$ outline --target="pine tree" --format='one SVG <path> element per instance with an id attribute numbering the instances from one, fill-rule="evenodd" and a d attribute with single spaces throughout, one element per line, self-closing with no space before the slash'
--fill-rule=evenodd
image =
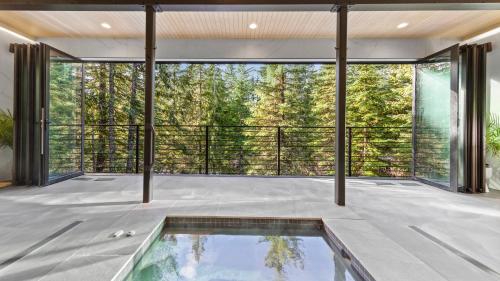
<path id="1" fill-rule="evenodd" d="M 137 114 L 140 109 L 138 107 L 137 95 L 139 83 L 139 78 L 140 64 L 135 62 L 132 66 L 130 81 L 130 94 L 128 114 L 128 120 L 129 129 L 128 127 L 127 145 L 127 149 L 128 153 L 127 157 L 126 172 L 131 173 L 134 160 L 135 156 L 134 149 L 134 144 L 139 141 L 136 137 L 136 130 L 137 118 Z"/>
<path id="2" fill-rule="evenodd" d="M 80 136 L 81 130 L 79 124 L 81 117 L 81 70 L 80 65 L 56 60 L 50 62 L 50 79 L 49 83 L 50 91 L 47 118 L 51 121 L 48 127 L 49 139 L 49 176 L 56 176 L 78 171 L 80 168 Z"/>
<path id="3" fill-rule="evenodd" d="M 349 71 L 352 79 L 348 86 L 347 107 L 347 125 L 364 128 L 352 128 L 353 139 L 358 140 L 352 147 L 353 157 L 356 163 L 354 169 L 356 174 L 377 176 L 390 174 L 389 167 L 393 166 L 395 159 L 384 157 L 388 155 L 393 155 L 396 150 L 393 146 L 401 129 L 384 128 L 408 124 L 412 124 L 408 118 L 411 113 L 411 88 L 409 88 L 409 76 L 408 69 L 391 69 L 384 65 L 351 65 Z"/>
<path id="4" fill-rule="evenodd" d="M 287 65 L 286 72 L 287 79 L 285 95 L 287 100 L 283 105 L 286 118 L 285 122 L 286 126 L 281 131 L 281 142 L 283 146 L 281 150 L 281 156 L 282 174 L 295 175 L 299 174 L 304 175 L 310 175 L 315 174 L 316 162 L 312 157 L 317 130 L 311 127 L 314 123 L 314 116 L 312 115 L 313 103 L 313 97 L 312 95 L 316 78 L 315 66 L 303 64 Z"/>
<path id="5" fill-rule="evenodd" d="M 283 64 L 254 65 L 250 64 L 159 64 L 157 68 L 155 106 L 157 173 L 204 173 L 205 149 L 205 125 L 209 126 L 209 141 L 210 173 L 271 175 L 276 173 L 277 157 L 277 140 L 281 139 L 281 162 L 282 174 L 301 175 L 333 175 L 335 110 L 335 65 Z M 403 127 L 411 125 L 412 79 L 412 68 L 408 65 L 350 65 L 348 69 L 347 126 L 368 128 L 352 128 L 354 173 L 361 175 L 404 175 L 408 156 L 407 147 L 400 147 L 396 140 L 403 139 L 401 146 L 408 145 L 407 134 L 403 129 L 375 129 L 375 127 Z M 90 63 L 85 65 L 86 124 L 97 124 L 94 130 L 86 130 L 95 137 L 88 136 L 93 145 L 86 147 L 85 161 L 94 164 L 88 166 L 99 172 L 110 171 L 108 163 L 112 161 L 116 172 L 132 172 L 135 155 L 135 128 L 129 125 L 142 124 L 144 116 L 144 65 L 139 63 L 131 64 Z M 118 125 L 112 129 L 102 126 L 110 124 Z M 281 126 L 280 135 L 276 126 Z"/>
<path id="6" fill-rule="evenodd" d="M 315 175 L 334 175 L 334 154 L 335 100 L 336 87 L 335 74 L 335 64 L 324 64 L 319 66 L 319 70 L 314 83 L 314 89 L 312 93 L 312 103 L 313 103 L 311 116 L 314 116 L 314 126 L 320 127 L 316 131 L 314 139 L 315 149 L 311 157 L 316 163 Z"/>
<path id="7" fill-rule="evenodd" d="M 106 102 L 107 90 L 106 80 L 108 72 L 107 69 L 107 65 L 103 63 L 99 64 L 98 89 L 98 97 L 97 101 L 98 111 L 99 121 L 98 119 L 97 136 L 97 146 L 96 169 L 95 167 L 96 172 L 104 172 L 106 168 L 106 157 L 105 153 L 106 141 L 108 137 L 105 126 L 108 120 Z"/>
<path id="8" fill-rule="evenodd" d="M 286 126 L 286 120 L 286 74 L 285 65 L 270 64 L 261 66 L 259 73 L 259 79 L 256 84 L 255 95 L 255 101 L 248 124 L 255 127 L 253 131 L 249 131 L 246 144 L 252 151 L 248 158 L 250 162 L 255 163 L 248 172 L 251 174 L 256 174 L 271 175 L 276 174 L 277 156 L 276 145 L 277 147 L 277 133 L 274 126 Z"/>

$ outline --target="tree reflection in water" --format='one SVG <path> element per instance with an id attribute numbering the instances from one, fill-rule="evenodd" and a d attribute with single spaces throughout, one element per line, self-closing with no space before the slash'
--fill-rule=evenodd
<path id="1" fill-rule="evenodd" d="M 206 235 L 191 235 L 190 238 L 192 242 L 192 252 L 195 258 L 196 262 L 198 262 L 199 263 L 202 256 L 205 250 L 205 244 L 208 238 Z"/>
<path id="2" fill-rule="evenodd" d="M 274 269 L 276 274 L 276 281 L 282 281 L 287 280 L 285 266 L 294 266 L 300 269 L 304 269 L 304 253 L 302 249 L 302 239 L 292 236 L 288 237 L 274 236 L 264 236 L 259 241 L 259 243 L 270 243 L 268 252 L 265 258 L 265 266 Z"/>
<path id="3" fill-rule="evenodd" d="M 339 256 L 335 254 L 333 254 L 335 272 L 334 275 L 334 281 L 343 281 L 347 280 L 346 277 L 345 267 L 342 263 Z"/>
<path id="4" fill-rule="evenodd" d="M 233 233 L 220 235 L 209 233 L 200 232 L 185 234 L 163 234 L 160 239 L 157 239 L 135 267 L 134 271 L 124 280 L 131 281 L 158 281 L 163 280 L 176 281 L 190 281 L 229 280 L 252 281 L 268 280 L 277 281 L 304 280 L 325 280 L 335 281 L 358 280 L 351 275 L 351 270 L 347 268 L 341 255 L 331 251 L 325 243 L 322 237 L 290 236 L 286 234 L 274 233 L 267 235 Z"/>
<path id="5" fill-rule="evenodd" d="M 175 253 L 174 249 L 177 245 L 177 239 L 176 235 L 165 235 L 163 239 L 169 242 L 170 246 L 165 248 L 163 253 L 166 257 L 158 264 L 161 271 L 162 271 L 161 275 L 162 277 L 167 276 L 172 276 L 180 277 L 179 270 L 179 265 L 177 260 L 177 256 Z M 163 280 L 161 279 L 148 279 L 151 280 Z M 147 278 L 142 280 L 148 280 Z"/>
<path id="6" fill-rule="evenodd" d="M 177 245 L 177 238 L 175 235 L 167 234 L 161 239 L 154 242 L 147 254 L 146 253 L 136 266 L 136 268 L 140 268 L 139 272 L 134 270 L 125 280 L 127 281 L 146 280 L 176 280 L 180 277 L 179 269 L 179 265 L 177 260 L 177 256 L 174 249 Z"/>

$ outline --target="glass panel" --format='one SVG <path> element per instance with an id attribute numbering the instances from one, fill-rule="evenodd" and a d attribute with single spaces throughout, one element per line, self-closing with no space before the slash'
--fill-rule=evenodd
<path id="1" fill-rule="evenodd" d="M 49 78 L 49 109 L 47 113 L 48 127 L 48 143 L 49 155 L 48 164 L 49 182 L 57 178 L 82 171 L 81 151 L 82 121 L 81 109 L 82 95 L 82 63 L 78 62 L 71 58 L 65 56 L 57 51 L 51 50 L 50 55 Z"/>
<path id="2" fill-rule="evenodd" d="M 466 79 L 466 71 L 460 71 L 459 80 L 458 85 L 460 85 L 459 89 L 458 100 L 458 129 L 457 133 L 458 141 L 457 153 L 458 157 L 457 166 L 457 173 L 458 178 L 457 183 L 459 187 L 463 188 L 464 186 L 465 152 L 465 148 L 464 144 L 465 136 L 464 132 L 465 128 L 464 126 L 465 122 L 465 105 L 466 89 L 465 85 Z M 459 64 L 462 68 L 465 62 L 462 61 L 462 55 L 459 58 Z"/>
<path id="3" fill-rule="evenodd" d="M 447 186 L 450 186 L 450 136 L 451 86 L 451 64 L 450 51 L 418 65 L 416 69 L 416 160 L 415 172 L 417 177 L 421 178 Z"/>

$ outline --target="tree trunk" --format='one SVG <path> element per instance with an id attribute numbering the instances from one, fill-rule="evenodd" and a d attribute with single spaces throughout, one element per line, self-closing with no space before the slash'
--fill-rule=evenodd
<path id="1" fill-rule="evenodd" d="M 115 127 L 113 126 L 115 123 L 115 85 L 114 81 L 115 75 L 115 66 L 111 62 L 109 69 L 109 97 L 108 112 L 109 146 L 109 158 L 110 172 L 115 172 L 114 161 L 116 151 L 115 140 Z"/>
<path id="2" fill-rule="evenodd" d="M 202 122 L 202 97 L 203 95 L 202 90 L 203 92 L 202 86 L 203 88 L 202 79 L 202 73 L 203 69 L 202 65 L 199 65 L 199 69 L 198 90 L 198 120 L 199 132 L 200 136 L 198 138 L 198 160 L 199 164 L 198 173 L 201 174 L 203 173 L 203 169 L 204 165 L 202 164 L 205 160 L 204 154 L 202 150 L 202 140 L 204 133 L 201 126 L 203 125 Z"/>
<path id="3" fill-rule="evenodd" d="M 284 69 L 281 69 L 280 79 L 279 90 L 280 94 L 280 98 L 281 106 L 285 104 L 285 88 L 286 90 L 285 83 L 285 73 Z M 281 123 L 283 123 L 279 125 L 285 125 L 285 112 L 282 112 L 281 115 Z"/>
<path id="4" fill-rule="evenodd" d="M 130 101 L 129 103 L 130 107 L 128 115 L 128 122 L 129 126 L 127 144 L 127 153 L 128 151 L 126 170 L 127 174 L 132 172 L 135 156 L 134 144 L 139 141 L 136 139 L 134 143 L 135 133 L 137 113 L 137 84 L 139 69 L 140 64 L 134 63 L 133 65 L 131 81 L 131 90 Z"/>
<path id="5" fill-rule="evenodd" d="M 99 84 L 98 105 L 98 109 L 99 121 L 97 129 L 97 148 L 96 167 L 95 171 L 99 173 L 104 172 L 106 165 L 106 157 L 104 152 L 106 144 L 106 134 L 105 125 L 107 121 L 107 113 L 105 105 L 107 91 L 105 78 L 106 74 L 106 64 L 102 63 L 103 64 L 99 64 Z"/>

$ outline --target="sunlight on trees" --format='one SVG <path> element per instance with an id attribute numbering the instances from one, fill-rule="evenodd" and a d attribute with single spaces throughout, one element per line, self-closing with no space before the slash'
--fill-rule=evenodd
<path id="1" fill-rule="evenodd" d="M 293 175 L 333 175 L 335 110 L 335 64 L 159 64 L 157 68 L 155 106 L 155 122 L 157 126 L 157 173 L 204 173 L 207 154 L 210 160 L 209 173 L 274 175 L 276 171 L 276 141 L 278 133 L 282 143 L 281 158 L 282 174 Z M 355 64 L 348 67 L 347 126 L 352 126 L 353 174 L 372 176 L 400 176 L 409 172 L 409 157 L 412 149 L 407 147 L 411 131 L 399 129 L 369 129 L 379 127 L 411 127 L 413 68 L 409 65 L 371 65 Z M 99 172 L 134 172 L 137 157 L 134 152 L 136 143 L 142 152 L 141 136 L 143 129 L 136 126 L 144 123 L 144 65 L 137 63 L 86 63 L 85 68 L 85 121 L 87 126 L 85 152 L 85 163 L 89 170 Z M 210 151 L 205 150 L 206 135 L 209 135 Z M 137 144 L 137 131 L 140 135 Z"/>

